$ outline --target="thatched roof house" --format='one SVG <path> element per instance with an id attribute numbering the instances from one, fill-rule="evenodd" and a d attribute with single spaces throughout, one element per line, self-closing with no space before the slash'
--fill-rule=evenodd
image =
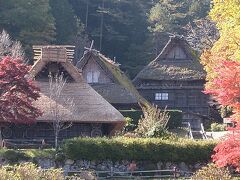
<path id="1" fill-rule="evenodd" d="M 35 52 L 35 58 L 36 60 L 29 73 L 31 77 L 35 79 L 39 86 L 41 92 L 41 96 L 36 103 L 39 108 L 43 111 L 43 115 L 38 118 L 38 122 L 51 122 L 54 117 L 52 117 L 51 108 L 50 104 L 52 100 L 49 96 L 49 89 L 48 74 L 53 73 L 62 72 L 67 79 L 67 82 L 64 87 L 62 92 L 62 96 L 69 99 L 72 99 L 75 105 L 75 111 L 70 111 L 65 107 L 64 100 L 57 102 L 60 106 L 60 111 L 65 111 L 67 115 L 64 117 L 64 121 L 70 121 L 76 123 L 89 123 L 93 124 L 95 123 L 108 125 L 108 130 L 110 134 L 111 134 L 120 128 L 124 125 L 124 118 L 118 110 L 117 110 L 110 104 L 89 85 L 84 81 L 81 72 L 71 63 L 71 59 L 73 56 L 74 51 L 72 50 L 72 46 L 34 46 L 33 48 Z"/>
<path id="2" fill-rule="evenodd" d="M 153 80 L 180 80 L 187 81 L 205 79 L 206 73 L 203 69 L 203 67 L 200 63 L 198 58 L 196 54 L 185 39 L 182 37 L 175 36 L 170 38 L 168 42 L 163 49 L 159 55 L 142 70 L 137 75 L 134 80 L 135 81 L 142 79 L 148 80 L 146 79 Z"/>
<path id="3" fill-rule="evenodd" d="M 123 107 L 133 106 L 137 104 L 137 100 L 136 93 L 134 93 L 127 88 L 131 83 L 120 69 L 119 64 L 108 58 L 99 52 L 95 50 L 91 49 L 85 51 L 84 55 L 77 64 L 77 67 L 82 71 L 83 77 L 90 85 L 110 103 L 116 107 L 120 108 Z"/>
<path id="4" fill-rule="evenodd" d="M 179 109 L 185 112 L 185 121 L 190 121 L 193 127 L 199 128 L 201 121 L 197 115 L 208 115 L 208 105 L 207 101 L 208 97 L 202 93 L 204 86 L 206 73 L 205 72 L 202 65 L 200 64 L 199 59 L 196 54 L 184 38 L 179 36 L 172 36 L 159 55 L 142 70 L 138 74 L 133 81 L 136 87 L 139 91 L 146 99 L 155 104 L 161 107 L 167 107 L 171 109 Z"/>

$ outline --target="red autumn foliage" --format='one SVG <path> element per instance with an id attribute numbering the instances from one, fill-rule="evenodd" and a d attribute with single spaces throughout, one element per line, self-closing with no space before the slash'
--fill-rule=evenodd
<path id="1" fill-rule="evenodd" d="M 236 171 L 240 172 L 240 126 L 237 126 L 237 127 L 231 130 L 232 131 L 231 133 L 227 135 L 226 139 L 219 143 L 214 149 L 215 154 L 213 155 L 212 156 L 213 162 L 214 162 L 220 167 L 228 166 L 228 165 L 236 168 Z"/>
<path id="2" fill-rule="evenodd" d="M 229 133 L 223 141 L 218 144 L 214 149 L 215 154 L 211 156 L 213 160 L 219 167 L 230 166 L 235 167 L 238 172 L 240 172 L 240 62 L 234 61 L 223 61 L 215 68 L 216 76 L 213 80 L 211 86 L 206 87 L 206 93 L 211 94 L 216 101 L 222 105 L 229 106 L 233 108 L 234 113 L 231 118 L 235 121 L 237 126 L 228 130 L 232 132 Z"/>
<path id="3" fill-rule="evenodd" d="M 34 82 L 26 77 L 30 67 L 24 64 L 18 59 L 13 59 L 10 57 L 4 57 L 0 62 L 0 121 L 16 123 L 22 123 L 26 124 L 35 122 L 36 118 L 41 115 L 40 110 L 34 107 L 33 103 L 39 96 L 39 89 L 32 83 Z"/>
<path id="4" fill-rule="evenodd" d="M 234 61 L 222 61 L 215 69 L 216 75 L 217 75 L 215 79 L 212 82 L 212 84 L 209 88 L 208 86 L 205 92 L 212 95 L 213 97 L 219 104 L 232 107 L 235 114 L 234 115 L 234 119 L 239 119 L 240 111 L 240 62 Z"/>

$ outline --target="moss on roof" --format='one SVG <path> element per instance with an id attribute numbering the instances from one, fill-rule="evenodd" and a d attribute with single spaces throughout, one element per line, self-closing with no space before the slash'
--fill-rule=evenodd
<path id="1" fill-rule="evenodd" d="M 119 84 L 128 91 L 127 94 L 130 93 L 136 98 L 137 102 L 141 103 L 143 105 L 150 105 L 150 104 L 146 99 L 141 96 L 127 76 L 120 70 L 119 65 L 99 52 L 95 50 L 90 50 L 86 51 L 84 56 L 90 56 L 92 55 L 98 58 L 100 62 L 101 65 L 110 72 L 110 73 L 118 84 Z M 83 68 L 85 63 L 87 63 L 83 61 L 87 59 L 83 57 L 79 62 L 77 65 L 78 68 Z"/>
<path id="2" fill-rule="evenodd" d="M 139 73 L 134 80 L 135 81 L 139 79 L 154 80 L 194 80 L 205 79 L 206 74 L 204 70 L 203 71 L 203 66 L 200 64 L 199 59 L 196 54 L 191 48 L 190 46 L 184 38 L 174 36 L 176 37 L 171 37 L 170 39 L 157 58 L 150 63 L 141 71 Z M 167 58 L 168 53 L 176 46 L 178 46 L 182 48 L 186 54 L 186 58 L 184 59 L 171 59 Z"/>

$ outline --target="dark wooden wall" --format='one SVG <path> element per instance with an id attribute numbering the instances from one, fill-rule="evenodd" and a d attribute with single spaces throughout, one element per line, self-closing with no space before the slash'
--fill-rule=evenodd
<path id="1" fill-rule="evenodd" d="M 54 132 L 53 127 L 51 123 L 35 123 L 37 124 L 27 125 L 22 125 L 8 124 L 1 128 L 2 137 L 5 139 L 44 139 L 47 143 L 49 142 L 53 142 L 54 140 Z M 108 136 L 110 132 L 110 124 L 101 124 L 79 123 L 73 123 L 71 127 L 68 128 L 61 131 L 60 130 L 59 139 L 61 140 L 69 138 L 78 137 L 84 137 L 86 136 L 91 137 L 95 136 L 97 131 L 94 132 L 94 130 L 100 130 L 101 132 L 101 136 Z"/>
<path id="2" fill-rule="evenodd" d="M 179 81 L 145 81 L 144 83 L 140 83 L 137 89 L 143 97 L 144 97 L 152 103 L 157 105 L 162 108 L 168 107 L 166 108 L 171 109 L 177 109 L 181 110 L 186 113 L 199 113 L 197 114 L 208 116 L 209 114 L 208 96 L 203 93 L 203 86 L 204 82 L 202 81 L 183 82 Z M 194 116 L 186 115 L 183 119 L 190 121 L 192 121 L 192 123 L 195 127 L 200 126 L 201 121 L 198 117 Z M 158 93 L 168 93 L 168 100 L 155 100 L 155 94 Z"/>

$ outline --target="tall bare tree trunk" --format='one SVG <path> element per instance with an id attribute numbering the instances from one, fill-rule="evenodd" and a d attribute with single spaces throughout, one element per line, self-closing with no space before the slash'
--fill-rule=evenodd
<path id="1" fill-rule="evenodd" d="M 58 150 L 58 131 L 56 129 L 55 134 L 55 150 Z"/>

